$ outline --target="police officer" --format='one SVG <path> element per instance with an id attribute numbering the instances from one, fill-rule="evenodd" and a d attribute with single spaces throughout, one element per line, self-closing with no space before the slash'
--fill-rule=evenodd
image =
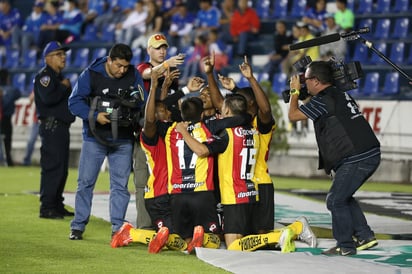
<path id="1" fill-rule="evenodd" d="M 110 50 L 108 56 L 102 57 L 93 61 L 90 66 L 81 73 L 69 99 L 69 107 L 71 112 L 83 120 L 83 143 L 80 158 L 78 184 L 75 200 L 75 216 L 71 223 L 71 232 L 69 238 L 73 240 L 81 240 L 90 216 L 93 191 L 100 168 L 106 156 L 108 158 L 110 178 L 110 218 L 112 225 L 112 235 L 119 230 L 125 221 L 125 216 L 129 201 L 128 181 L 131 170 L 133 145 L 134 136 L 133 132 L 134 128 L 132 123 L 128 125 L 127 120 L 115 118 L 115 112 L 120 117 L 130 117 L 127 111 L 138 110 L 143 107 L 145 94 L 142 79 L 139 73 L 130 63 L 133 55 L 130 47 L 124 44 L 115 44 Z M 142 101 L 130 101 L 129 95 L 139 93 Z M 119 99 L 132 103 L 130 107 L 122 108 Z M 133 92 L 125 94 L 123 93 L 133 87 Z"/>
<path id="2" fill-rule="evenodd" d="M 69 150 L 70 136 L 69 129 L 72 122 L 76 119 L 69 111 L 68 106 L 68 98 L 71 92 L 71 84 L 69 79 L 64 79 L 61 71 L 65 68 L 66 60 L 66 52 L 70 48 L 64 47 L 57 41 L 50 41 L 43 50 L 43 57 L 46 64 L 35 77 L 34 84 L 35 102 L 40 123 L 39 133 L 41 137 L 41 157 L 40 161 L 41 169 L 40 196 L 40 218 L 61 219 L 65 216 L 73 216 L 73 213 L 64 208 L 63 199 L 63 193 L 68 173 Z"/>

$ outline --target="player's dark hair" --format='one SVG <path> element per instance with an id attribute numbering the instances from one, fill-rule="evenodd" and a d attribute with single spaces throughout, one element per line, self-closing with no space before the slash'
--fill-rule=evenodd
<path id="1" fill-rule="evenodd" d="M 230 109 L 233 115 L 238 115 L 243 114 L 247 112 L 247 103 L 246 99 L 243 95 L 237 94 L 230 94 L 225 96 L 225 102 L 224 100 L 226 107 Z"/>
<path id="2" fill-rule="evenodd" d="M 203 102 L 200 98 L 196 97 L 190 97 L 188 98 L 182 102 L 181 107 L 181 115 L 183 120 L 186 121 L 195 122 L 199 122 L 201 119 L 201 115 L 203 111 Z"/>

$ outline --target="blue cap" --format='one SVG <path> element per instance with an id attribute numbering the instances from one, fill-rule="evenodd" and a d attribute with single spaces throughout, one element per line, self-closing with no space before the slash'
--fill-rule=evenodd
<path id="1" fill-rule="evenodd" d="M 46 46 L 43 51 L 43 57 L 45 57 L 52 52 L 60 50 L 67 51 L 71 48 L 67 47 L 63 47 L 60 42 L 56 41 L 50 41 Z"/>

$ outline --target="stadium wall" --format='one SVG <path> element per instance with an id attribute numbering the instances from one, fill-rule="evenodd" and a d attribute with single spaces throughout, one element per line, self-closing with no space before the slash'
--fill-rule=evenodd
<path id="1" fill-rule="evenodd" d="M 380 100 L 360 100 L 358 102 L 363 113 L 380 140 L 382 148 L 382 162 L 378 170 L 371 179 L 375 181 L 412 183 L 412 123 L 408 120 L 412 118 L 412 101 Z M 279 176 L 292 176 L 309 178 L 314 177 L 327 177 L 323 171 L 317 170 L 317 147 L 312 122 L 307 123 L 307 126 L 300 122 L 292 127 L 287 118 L 288 105 L 280 101 L 279 104 L 282 109 L 285 124 L 289 125 L 288 140 L 290 148 L 287 152 L 280 152 L 272 153 L 269 162 L 269 169 L 271 174 Z M 21 98 L 16 103 L 16 111 L 13 117 L 14 130 L 12 147 L 14 159 L 16 163 L 22 162 L 35 112 L 34 106 L 29 104 L 28 98 Z M 71 151 L 70 166 L 77 167 L 82 141 L 81 130 L 82 124 L 81 120 L 77 119 L 71 128 Z M 38 139 L 33 157 L 33 163 L 39 163 L 40 155 L 39 151 L 40 143 Z"/>

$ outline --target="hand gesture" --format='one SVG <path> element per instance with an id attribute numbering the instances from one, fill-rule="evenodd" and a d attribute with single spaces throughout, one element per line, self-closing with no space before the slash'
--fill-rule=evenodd
<path id="1" fill-rule="evenodd" d="M 173 67 L 177 67 L 175 66 L 182 65 L 184 62 L 185 56 L 186 55 L 181 53 L 175 56 L 170 57 L 169 59 L 165 61 L 168 65 L 168 66 Z"/>
<path id="2" fill-rule="evenodd" d="M 151 85 L 153 86 L 157 86 L 158 80 L 162 75 L 162 73 L 158 70 L 154 70 L 152 69 L 151 73 L 150 77 L 151 75 Z M 167 69 L 167 74 L 169 74 L 169 69 Z"/>
<path id="3" fill-rule="evenodd" d="M 205 82 L 201 77 L 193 77 L 191 78 L 190 78 L 187 84 L 187 88 L 188 88 L 190 92 L 196 91 L 200 90 L 203 86 Z"/>
<path id="4" fill-rule="evenodd" d="M 218 78 L 221 84 L 224 88 L 228 90 L 232 90 L 234 89 L 236 85 L 234 80 L 232 78 L 223 76 L 220 74 L 218 74 Z"/>
<path id="5" fill-rule="evenodd" d="M 252 78 L 253 76 L 252 68 L 251 67 L 249 63 L 248 64 L 247 56 L 244 56 L 244 62 L 241 64 L 239 66 L 240 71 L 245 78 L 248 79 Z"/>
<path id="6" fill-rule="evenodd" d="M 210 56 L 208 56 L 204 57 L 202 61 L 203 61 L 204 69 L 204 71 L 206 74 L 211 73 L 213 72 L 215 60 L 215 57 L 214 50 Z"/>
<path id="7" fill-rule="evenodd" d="M 169 67 L 166 71 L 165 77 L 162 88 L 169 88 L 172 84 L 174 80 L 179 78 L 180 74 L 180 70 L 176 69 L 172 71 L 171 72 Z"/>

